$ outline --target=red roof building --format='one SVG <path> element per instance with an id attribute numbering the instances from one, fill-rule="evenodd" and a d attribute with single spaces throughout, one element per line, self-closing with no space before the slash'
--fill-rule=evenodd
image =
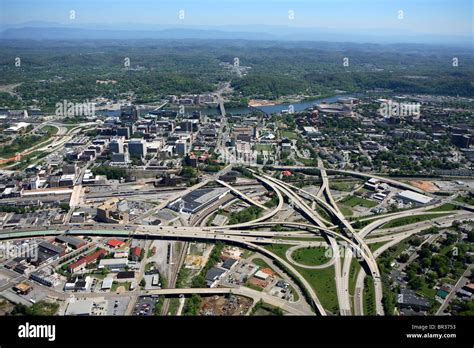
<path id="1" fill-rule="evenodd" d="M 77 261 L 72 263 L 68 265 L 68 270 L 72 273 L 73 273 L 78 270 L 97 260 L 100 256 L 106 253 L 106 250 L 102 249 L 99 249 L 93 253 L 80 257 Z"/>
<path id="2" fill-rule="evenodd" d="M 288 177 L 292 175 L 290 171 L 283 171 L 282 174 L 283 176 Z"/>
<path id="3" fill-rule="evenodd" d="M 116 239 L 112 239 L 107 242 L 108 247 L 109 246 L 115 248 L 120 246 L 124 244 L 124 242 L 120 240 Z"/>

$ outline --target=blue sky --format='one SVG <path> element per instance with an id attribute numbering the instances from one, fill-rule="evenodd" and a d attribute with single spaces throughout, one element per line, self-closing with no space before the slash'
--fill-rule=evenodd
<path id="1" fill-rule="evenodd" d="M 451 35 L 472 35 L 473 25 L 473 9 L 472 0 L 290 0 L 0 0 L 0 24 L 16 24 L 33 21 L 40 21 L 79 25 L 84 24 L 118 25 L 123 24 L 184 25 L 196 26 L 203 25 L 209 26 L 236 25 L 281 25 L 285 26 L 367 30 L 384 29 L 399 31 L 407 31 L 419 34 L 425 33 Z M 74 22 L 69 19 L 69 10 L 74 10 L 76 14 Z M 180 10 L 184 10 L 185 17 L 181 21 L 178 16 Z M 404 19 L 397 19 L 399 9 L 403 11 Z M 294 19 L 290 20 L 288 16 L 290 10 L 294 12 Z"/>

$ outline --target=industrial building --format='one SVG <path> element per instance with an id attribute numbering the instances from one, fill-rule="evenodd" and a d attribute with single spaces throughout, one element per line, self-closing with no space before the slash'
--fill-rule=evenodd
<path id="1" fill-rule="evenodd" d="M 395 196 L 399 199 L 406 203 L 425 204 L 426 204 L 432 201 L 432 198 L 412 191 L 406 190 L 401 192 L 400 192 Z"/>
<path id="2" fill-rule="evenodd" d="M 61 236 L 57 236 L 55 240 L 60 243 L 66 244 L 70 247 L 74 249 L 78 249 L 87 244 L 83 239 L 80 239 L 75 237 L 64 235 L 59 235 Z"/>
<path id="3" fill-rule="evenodd" d="M 195 190 L 187 194 L 181 198 L 175 201 L 168 205 L 169 208 L 179 212 L 182 211 L 188 213 L 195 213 L 201 210 L 224 197 L 224 196 L 230 192 L 230 190 L 226 188 L 204 188 L 202 189 Z"/>
<path id="4" fill-rule="evenodd" d="M 227 271 L 224 269 L 216 267 L 211 267 L 207 272 L 205 276 L 206 285 L 211 288 L 215 286 L 219 280 Z"/>
<path id="5" fill-rule="evenodd" d="M 128 259 L 126 258 L 115 258 L 111 259 L 102 259 L 99 263 L 99 267 L 98 265 L 98 269 L 107 268 L 112 271 L 117 271 L 117 272 L 123 269 L 128 266 Z"/>

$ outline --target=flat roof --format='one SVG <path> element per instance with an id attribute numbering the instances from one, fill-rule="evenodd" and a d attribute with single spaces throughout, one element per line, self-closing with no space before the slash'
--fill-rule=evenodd
<path id="1" fill-rule="evenodd" d="M 213 267 L 209 269 L 205 276 L 205 280 L 208 281 L 213 281 L 227 271 L 221 268 Z"/>
<path id="2" fill-rule="evenodd" d="M 417 202 L 424 204 L 425 204 L 431 201 L 433 199 L 432 198 L 425 195 L 420 194 L 413 191 L 407 190 L 400 192 L 398 194 L 399 197 L 403 198 Z"/>
<path id="3" fill-rule="evenodd" d="M 260 279 L 266 280 L 269 276 L 269 274 L 260 270 L 256 272 L 254 276 Z"/>
<path id="4" fill-rule="evenodd" d="M 100 265 L 107 265 L 124 264 L 128 264 L 128 258 L 116 258 L 112 259 L 104 259 L 100 260 Z"/>
<path id="5" fill-rule="evenodd" d="M 73 302 L 70 302 L 65 313 L 65 315 L 90 315 L 92 310 L 93 304 L 93 300 L 88 299 L 90 300 L 77 300 Z"/>
<path id="6" fill-rule="evenodd" d="M 224 194 L 230 190 L 226 188 L 204 188 L 195 190 L 187 194 L 180 199 L 170 204 L 171 209 L 180 210 L 180 201 L 183 201 L 184 203 L 183 209 L 190 212 L 195 212 L 201 207 L 211 202 L 223 194 Z"/>
<path id="7" fill-rule="evenodd" d="M 105 289 L 110 289 L 112 286 L 113 282 L 113 278 L 108 277 L 104 279 L 102 283 L 102 287 L 100 288 Z"/>

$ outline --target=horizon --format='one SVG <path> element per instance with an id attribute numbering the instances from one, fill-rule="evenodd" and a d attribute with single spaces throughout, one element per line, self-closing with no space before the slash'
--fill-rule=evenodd
<path id="1" fill-rule="evenodd" d="M 168 29 L 207 30 L 218 30 L 226 32 L 261 33 L 272 35 L 278 40 L 285 39 L 307 41 L 304 36 L 315 34 L 360 36 L 362 41 L 375 42 L 385 41 L 396 42 L 442 43 L 460 39 L 465 44 L 472 44 L 472 3 L 468 0 L 457 0 L 455 4 L 446 0 L 390 1 L 361 0 L 356 3 L 347 0 L 320 0 L 313 2 L 305 0 L 290 1 L 286 0 L 261 0 L 257 2 L 229 0 L 222 1 L 206 0 L 197 2 L 186 0 L 177 4 L 169 0 L 162 0 L 155 2 L 148 0 L 138 0 L 131 2 L 124 0 L 113 2 L 106 0 L 94 1 L 84 0 L 79 5 L 56 0 L 39 1 L 23 0 L 18 1 L 1 0 L 0 26 L 3 30 L 36 27 L 65 28 L 78 29 L 124 31 L 136 32 Z M 330 38 L 327 41 L 345 41 Z"/>

